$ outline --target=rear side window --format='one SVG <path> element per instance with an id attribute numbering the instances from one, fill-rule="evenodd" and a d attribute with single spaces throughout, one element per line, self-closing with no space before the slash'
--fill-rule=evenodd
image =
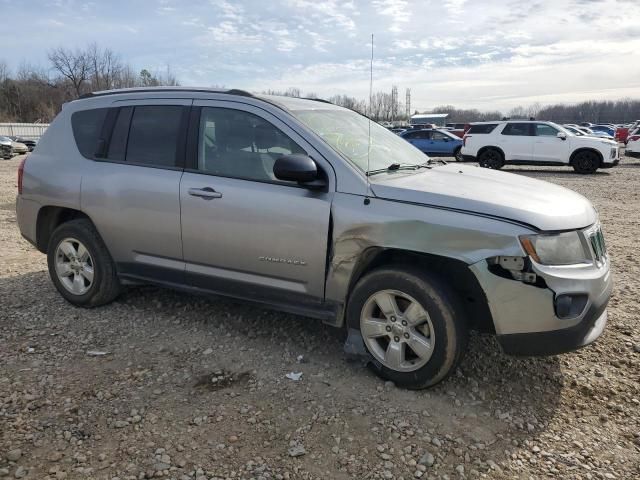
<path id="1" fill-rule="evenodd" d="M 124 107 L 119 109 L 113 128 L 106 157 L 107 159 L 115 161 L 125 161 L 126 157 L 126 149 L 130 122 L 133 111 L 133 107 Z"/>
<path id="2" fill-rule="evenodd" d="M 531 136 L 531 124 L 525 123 L 508 123 L 502 131 L 502 135 L 517 136 Z"/>
<path id="3" fill-rule="evenodd" d="M 180 134 L 180 129 L 183 110 L 183 106 L 138 106 L 134 109 L 129 130 L 126 157 L 126 162 L 130 163 L 166 167 L 173 167 L 177 165 L 176 159 Z"/>
<path id="4" fill-rule="evenodd" d="M 103 125 L 108 109 L 102 108 L 100 109 L 95 109 L 80 111 L 73 113 L 71 119 L 73 133 L 76 144 L 80 152 L 84 157 L 92 159 L 95 158 L 99 140 L 101 135 Z"/>
<path id="5" fill-rule="evenodd" d="M 497 124 L 479 124 L 477 125 L 471 125 L 471 126 L 467 132 L 469 134 L 488 134 L 490 133 L 496 128 Z"/>

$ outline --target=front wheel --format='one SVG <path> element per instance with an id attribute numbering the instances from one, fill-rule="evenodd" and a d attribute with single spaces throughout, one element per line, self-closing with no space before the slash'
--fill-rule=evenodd
<path id="1" fill-rule="evenodd" d="M 461 147 L 458 147 L 454 152 L 454 156 L 457 162 L 463 162 L 464 159 L 462 154 L 461 151 Z"/>
<path id="2" fill-rule="evenodd" d="M 600 164 L 600 160 L 597 154 L 593 152 L 589 151 L 583 151 L 577 153 L 572 160 L 572 165 L 574 169 L 577 173 L 584 174 L 591 174 L 595 173 Z"/>
<path id="3" fill-rule="evenodd" d="M 454 371 L 466 350 L 467 328 L 457 299 L 451 290 L 441 281 L 410 267 L 376 269 L 358 282 L 351 295 L 347 311 L 347 319 L 350 327 L 359 329 L 366 348 L 372 357 L 371 366 L 378 375 L 402 387 L 417 389 L 433 386 L 444 379 Z"/>

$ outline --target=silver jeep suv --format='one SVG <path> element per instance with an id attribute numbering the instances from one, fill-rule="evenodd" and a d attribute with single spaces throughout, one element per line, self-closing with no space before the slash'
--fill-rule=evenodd
<path id="1" fill-rule="evenodd" d="M 19 170 L 17 212 L 21 234 L 47 256 L 51 280 L 64 298 L 76 306 L 95 307 L 114 300 L 124 285 L 148 283 L 205 294 L 219 294 L 319 319 L 346 330 L 346 351 L 367 357 L 377 373 L 401 386 L 418 389 L 436 384 L 453 371 L 462 358 L 470 329 L 495 333 L 506 353 L 525 355 L 554 354 L 585 346 L 602 334 L 612 284 L 608 258 L 596 211 L 585 198 L 567 189 L 525 177 L 459 164 L 437 164 L 399 137 L 357 113 L 320 101 L 204 89 L 162 88 L 98 92 L 66 104 Z"/>

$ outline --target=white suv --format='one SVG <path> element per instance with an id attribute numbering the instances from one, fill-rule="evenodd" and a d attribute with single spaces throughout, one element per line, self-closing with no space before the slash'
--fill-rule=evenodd
<path id="1" fill-rule="evenodd" d="M 599 168 L 611 168 L 619 163 L 618 143 L 614 141 L 584 136 L 577 136 L 561 126 L 551 122 L 533 121 L 499 121 L 474 123 L 463 138 L 462 155 L 464 161 L 478 161 L 481 167 L 498 169 L 507 164 L 548 165 L 571 165 L 577 173 L 593 173 Z"/>
<path id="2" fill-rule="evenodd" d="M 629 135 L 627 142 L 625 153 L 627 156 L 634 157 L 640 157 L 640 126 L 633 131 Z"/>

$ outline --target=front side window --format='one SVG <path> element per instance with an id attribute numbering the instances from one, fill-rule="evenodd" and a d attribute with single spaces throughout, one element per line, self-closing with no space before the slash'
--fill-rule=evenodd
<path id="1" fill-rule="evenodd" d="M 429 139 L 430 137 L 430 132 L 428 131 L 416 131 L 408 134 L 404 136 L 404 138 L 411 139 Z"/>
<path id="2" fill-rule="evenodd" d="M 304 150 L 279 129 L 261 117 L 245 111 L 223 108 L 205 107 L 201 109 L 198 148 L 198 170 L 207 173 L 227 177 L 258 181 L 289 184 L 294 182 L 284 182 L 275 178 L 273 171 L 273 167 L 278 157 L 289 154 L 307 154 Z"/>
<path id="3" fill-rule="evenodd" d="M 530 123 L 508 123 L 504 128 L 501 135 L 520 136 L 530 136 Z"/>
<path id="4" fill-rule="evenodd" d="M 535 135 L 538 136 L 557 136 L 557 135 L 559 131 L 553 127 L 549 125 L 545 124 L 535 124 Z"/>
<path id="5" fill-rule="evenodd" d="M 441 132 L 432 132 L 432 137 L 431 135 L 432 140 L 439 141 L 447 141 L 451 139 L 451 137 Z"/>
<path id="6" fill-rule="evenodd" d="M 126 155 L 126 162 L 129 163 L 168 167 L 176 166 L 177 151 L 183 110 L 183 106 L 156 105 L 158 106 L 135 106 L 129 130 Z"/>

